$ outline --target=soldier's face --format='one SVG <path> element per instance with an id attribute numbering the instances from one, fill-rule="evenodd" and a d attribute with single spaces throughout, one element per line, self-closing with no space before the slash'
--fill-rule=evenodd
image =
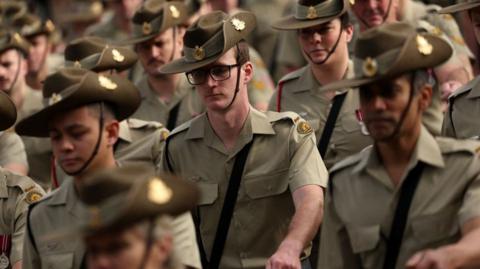
<path id="1" fill-rule="evenodd" d="M 88 269 L 123 269 L 140 268 L 143 258 L 148 257 L 143 268 L 148 269 L 154 269 L 165 268 L 164 265 L 171 251 L 171 242 L 169 243 L 167 238 L 163 238 L 154 242 L 147 257 L 145 254 L 146 248 L 145 237 L 145 233 L 136 227 L 120 231 L 113 231 L 106 234 L 97 235 L 86 238 L 87 258 Z"/>
<path id="2" fill-rule="evenodd" d="M 348 57 L 348 42 L 351 40 L 353 32 L 353 27 L 350 25 L 343 28 L 342 27 L 340 19 L 336 19 L 326 23 L 316 26 L 298 30 L 298 35 L 299 43 L 303 51 L 303 54 L 310 63 L 317 64 L 323 63 L 326 58 L 335 49 L 333 53 L 325 64 L 336 64 L 338 59 L 344 58 Z M 334 48 L 337 41 L 338 40 L 337 48 Z"/>
<path id="3" fill-rule="evenodd" d="M 28 60 L 28 72 L 34 74 L 38 73 L 43 66 L 48 55 L 50 51 L 51 46 L 46 35 L 37 35 L 29 39 L 31 46 L 29 51 Z"/>
<path id="4" fill-rule="evenodd" d="M 469 14 L 470 18 L 471 18 L 472 24 L 477 42 L 479 45 L 480 43 L 480 7 L 475 7 L 477 8 L 472 9 Z"/>
<path id="5" fill-rule="evenodd" d="M 361 29 L 363 30 L 378 26 L 386 22 L 394 22 L 397 20 L 396 15 L 398 4 L 398 0 L 355 0 L 355 4 L 351 6 L 352 10 L 355 15 L 359 20 Z"/>
<path id="6" fill-rule="evenodd" d="M 163 76 L 159 71 L 160 67 L 169 62 L 173 53 L 173 59 L 177 59 L 181 57 L 181 49 L 183 45 L 183 41 L 180 33 L 177 33 L 175 41 L 173 35 L 174 29 L 170 28 L 163 32 L 159 35 L 153 39 L 147 41 L 136 45 L 136 51 L 139 57 L 141 63 L 148 75 L 153 76 Z"/>
<path id="7" fill-rule="evenodd" d="M 214 10 L 221 10 L 227 13 L 237 8 L 238 8 L 238 0 L 211 0 L 209 1 L 210 3 L 213 11 Z"/>
<path id="8" fill-rule="evenodd" d="M 394 79 L 381 81 L 360 87 L 360 104 L 364 122 L 370 134 L 375 141 L 381 142 L 392 137 L 398 125 L 401 121 L 402 115 L 407 108 L 411 92 L 410 84 L 411 77 L 407 75 L 403 75 Z M 411 105 L 410 105 L 396 137 L 411 134 L 413 129 L 418 127 L 421 121 L 421 115 L 428 105 L 431 97 L 431 88 L 429 93 L 427 89 L 422 89 L 412 97 Z"/>
<path id="9" fill-rule="evenodd" d="M 67 174 L 71 174 L 79 170 L 91 156 L 93 152 L 99 136 L 99 115 L 93 112 L 91 107 L 84 106 L 79 108 L 67 111 L 54 117 L 49 121 L 50 137 L 54 156 L 61 167 Z M 112 148 L 118 137 L 118 122 L 106 119 L 104 125 L 104 129 L 98 151 L 90 164 L 84 172 L 86 173 L 100 169 L 105 167 L 105 163 L 110 150 L 113 152 Z"/>
<path id="10" fill-rule="evenodd" d="M 0 89 L 10 94 L 9 90 L 14 88 L 18 85 L 20 85 L 20 81 L 24 81 L 25 76 L 27 71 L 27 66 L 26 61 L 20 53 L 14 49 L 10 49 L 0 54 Z"/>

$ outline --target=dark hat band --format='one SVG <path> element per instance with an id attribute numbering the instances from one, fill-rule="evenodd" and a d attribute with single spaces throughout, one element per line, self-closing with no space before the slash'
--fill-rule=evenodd
<path id="1" fill-rule="evenodd" d="M 219 39 L 223 39 L 223 31 L 219 31 L 214 35 L 206 42 L 201 46 L 197 46 L 194 48 L 184 46 L 184 51 L 185 61 L 188 63 L 193 63 L 218 54 L 222 52 L 224 47 L 224 42 L 218 42 Z"/>
<path id="2" fill-rule="evenodd" d="M 93 54 L 80 60 L 74 61 L 65 60 L 65 67 L 73 67 L 90 69 L 97 64 L 97 63 L 99 59 L 103 53 L 97 53 Z"/>
<path id="3" fill-rule="evenodd" d="M 342 10 L 342 6 L 343 2 L 341 1 L 330 0 L 323 2 L 314 6 L 309 6 L 309 7 L 302 5 L 296 4 L 296 12 L 294 17 L 299 20 L 309 20 L 321 18 L 326 17 L 330 17 L 334 16 L 338 14 L 339 10 Z"/>

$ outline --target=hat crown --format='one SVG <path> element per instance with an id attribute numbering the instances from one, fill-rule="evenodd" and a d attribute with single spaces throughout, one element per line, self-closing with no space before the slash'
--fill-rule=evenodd
<path id="1" fill-rule="evenodd" d="M 76 61 L 87 57 L 93 54 L 101 53 L 107 45 L 107 41 L 99 37 L 93 36 L 86 36 L 72 41 L 65 49 L 65 59 L 69 61 Z"/>
<path id="2" fill-rule="evenodd" d="M 222 31 L 224 22 L 228 19 L 228 15 L 221 11 L 215 11 L 211 13 L 202 17 L 193 25 L 187 30 L 185 34 L 184 41 L 185 46 L 190 47 L 194 47 L 198 45 L 202 45 L 212 38 L 214 35 L 220 31 Z"/>
<path id="3" fill-rule="evenodd" d="M 156 18 L 160 16 L 163 16 L 164 6 L 164 2 L 162 1 L 154 1 L 150 0 L 145 2 L 144 3 L 135 13 L 132 19 L 133 23 L 136 24 L 141 24 L 145 22 L 149 22 Z"/>
<path id="4" fill-rule="evenodd" d="M 330 2 L 333 0 L 300 0 L 296 3 L 299 5 L 305 6 L 309 7 L 307 6 L 313 6 L 326 2 Z"/>
<path id="5" fill-rule="evenodd" d="M 42 92 L 45 99 L 51 96 L 55 93 L 59 93 L 74 85 L 81 83 L 85 77 L 90 71 L 84 69 L 78 68 L 63 68 L 57 72 L 47 77 L 44 83 Z"/>

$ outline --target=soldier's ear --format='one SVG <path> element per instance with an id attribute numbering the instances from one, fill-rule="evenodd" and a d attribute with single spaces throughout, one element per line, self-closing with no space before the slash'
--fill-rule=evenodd
<path id="1" fill-rule="evenodd" d="M 105 134 L 106 132 L 108 146 L 112 146 L 113 147 L 117 141 L 119 136 L 120 128 L 119 122 L 115 120 L 110 120 L 112 121 L 107 121 L 105 124 Z"/>
<path id="2" fill-rule="evenodd" d="M 243 69 L 245 74 L 244 79 L 244 83 L 246 84 L 251 81 L 252 77 L 253 79 L 253 75 L 254 69 L 252 63 L 249 61 L 247 61 L 247 62 L 243 64 L 241 68 Z"/>
<path id="3" fill-rule="evenodd" d="M 426 84 L 420 88 L 419 91 L 418 96 L 419 94 L 419 107 L 421 111 L 425 111 L 430 105 L 432 97 L 433 90 L 431 85 L 430 84 Z"/>

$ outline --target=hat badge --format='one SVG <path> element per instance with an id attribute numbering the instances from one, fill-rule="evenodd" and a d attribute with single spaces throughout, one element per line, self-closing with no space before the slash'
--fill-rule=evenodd
<path id="1" fill-rule="evenodd" d="M 180 17 L 180 13 L 178 9 L 175 7 L 177 6 L 171 5 L 169 7 L 171 14 L 172 17 L 176 19 L 178 19 Z"/>
<path id="2" fill-rule="evenodd" d="M 245 26 L 245 22 L 237 18 L 233 18 L 231 21 L 231 23 L 233 26 L 235 30 L 240 31 L 244 30 L 246 25 Z"/>
<path id="3" fill-rule="evenodd" d="M 95 2 L 93 2 L 90 7 L 90 12 L 94 15 L 99 15 L 101 14 L 103 10 L 103 6 L 102 6 L 101 2 L 97 1 Z"/>
<path id="4" fill-rule="evenodd" d="M 417 35 L 416 38 L 417 48 L 419 52 L 423 55 L 429 55 L 433 52 L 433 48 L 432 44 L 430 44 L 426 38 L 421 35 Z"/>
<path id="5" fill-rule="evenodd" d="M 80 62 L 78 60 L 74 62 L 73 66 L 76 68 L 81 68 L 82 67 Z"/>
<path id="6" fill-rule="evenodd" d="M 54 31 L 55 30 L 55 26 L 51 20 L 47 20 L 45 23 L 45 27 L 48 32 L 50 33 Z"/>
<path id="7" fill-rule="evenodd" d="M 48 101 L 48 105 L 50 106 L 59 102 L 62 100 L 62 96 L 60 94 L 54 93 L 50 96 L 50 97 Z"/>
<path id="8" fill-rule="evenodd" d="M 198 46 L 195 46 L 193 54 L 194 59 L 198 60 L 198 61 L 202 60 L 205 56 L 205 52 L 203 48 Z"/>
<path id="9" fill-rule="evenodd" d="M 98 227 L 102 224 L 100 212 L 100 209 L 94 206 L 90 207 L 89 206 L 90 220 L 89 225 L 92 227 Z"/>
<path id="10" fill-rule="evenodd" d="M 317 11 L 314 6 L 310 6 L 308 9 L 307 16 L 308 19 L 314 19 L 318 17 Z"/>
<path id="11" fill-rule="evenodd" d="M 114 61 L 117 62 L 121 63 L 122 62 L 125 60 L 125 56 L 120 53 L 117 49 L 113 49 L 112 52 L 112 56 Z"/>
<path id="12" fill-rule="evenodd" d="M 13 35 L 13 38 L 15 42 L 20 43 L 22 42 L 22 37 L 20 36 L 21 35 L 15 32 Z"/>
<path id="13" fill-rule="evenodd" d="M 148 35 L 152 32 L 152 28 L 150 23 L 148 22 L 144 22 L 142 28 L 143 33 L 144 35 Z"/>
<path id="14" fill-rule="evenodd" d="M 372 57 L 367 57 L 363 62 L 362 68 L 363 74 L 367 77 L 372 77 L 376 74 L 378 70 L 378 66 L 376 60 L 371 58 Z"/>
<path id="15" fill-rule="evenodd" d="M 355 5 L 355 0 L 349 0 L 350 5 L 353 5 L 351 6 Z"/>
<path id="16" fill-rule="evenodd" d="M 151 179 L 150 180 L 148 184 L 148 193 L 147 195 L 149 200 L 154 203 L 159 204 L 164 204 L 170 201 L 172 197 L 173 193 L 171 189 L 159 178 L 155 177 Z"/>
<path id="17" fill-rule="evenodd" d="M 102 75 L 99 75 L 98 77 L 98 81 L 100 85 L 104 88 L 108 90 L 115 90 L 118 86 L 118 85 L 108 78 Z"/>

